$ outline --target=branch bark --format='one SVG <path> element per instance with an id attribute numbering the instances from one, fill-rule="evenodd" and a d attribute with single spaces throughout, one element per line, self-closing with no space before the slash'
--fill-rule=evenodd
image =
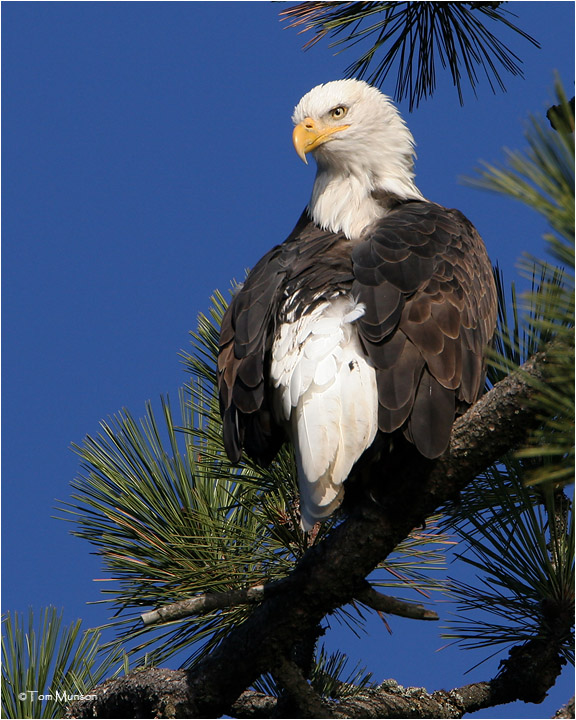
<path id="1" fill-rule="evenodd" d="M 449 449 L 435 465 L 427 479 L 414 478 L 395 484 L 382 503 L 354 507 L 346 521 L 336 527 L 322 543 L 312 547 L 283 583 L 282 591 L 264 599 L 244 623 L 233 630 L 213 652 L 188 673 L 146 670 L 94 689 L 95 700 L 81 701 L 70 708 L 70 717 L 134 717 L 134 707 L 125 716 L 116 701 L 128 697 L 133 675 L 143 699 L 138 703 L 139 717 L 217 717 L 228 714 L 247 688 L 262 674 L 278 666 L 278 658 L 289 658 L 299 638 L 315 629 L 325 615 L 350 601 L 365 589 L 365 578 L 412 530 L 503 454 L 518 445 L 538 422 L 537 412 L 532 400 L 536 392 L 533 382 L 544 380 L 548 354 L 542 351 L 496 386 L 455 423 Z M 410 717 L 459 717 L 471 707 L 477 708 L 512 701 L 503 697 L 535 701 L 531 683 L 513 661 L 500 679 L 445 693 L 425 694 L 427 699 L 412 705 L 422 704 L 424 714 Z M 399 717 L 399 693 L 381 689 L 380 694 L 390 706 L 392 714 L 370 715 L 365 707 L 360 715 L 353 713 L 352 700 L 340 704 L 337 717 Z M 432 702 L 451 705 L 450 715 L 433 714 Z M 546 675 L 547 689 L 554 683 L 558 666 Z M 166 683 L 163 690 L 158 684 L 155 672 L 162 673 Z M 535 668 L 538 660 L 536 656 L 529 667 Z M 364 697 L 374 701 L 374 693 Z M 542 687 L 537 694 L 542 699 Z"/>
<path id="2" fill-rule="evenodd" d="M 193 615 L 207 613 L 217 609 L 222 609 L 243 604 L 254 604 L 262 601 L 266 596 L 278 591 L 283 581 L 259 585 L 250 588 L 210 594 L 204 594 L 155 609 L 141 615 L 144 625 L 172 622 Z"/>
<path id="3" fill-rule="evenodd" d="M 355 594 L 355 598 L 369 607 L 377 611 L 412 619 L 431 620 L 438 620 L 440 616 L 434 611 L 426 608 L 422 605 L 417 603 L 401 601 L 397 598 L 383 594 L 377 591 L 366 581 L 365 587 Z"/>
<path id="4" fill-rule="evenodd" d="M 555 713 L 554 718 L 557 719 L 573 719 L 575 716 L 575 697 L 573 696 L 568 702 Z"/>
<path id="5" fill-rule="evenodd" d="M 262 601 L 266 597 L 280 590 L 283 585 L 282 581 L 259 585 L 248 588 L 219 593 L 204 594 L 158 608 L 140 615 L 144 625 L 163 624 L 194 615 L 207 613 L 217 609 L 221 609 L 246 604 L 255 604 Z M 366 582 L 364 587 L 356 593 L 355 598 L 375 610 L 407 618 L 429 620 L 438 620 L 438 614 L 420 604 L 402 601 L 394 597 L 379 593 Z"/>

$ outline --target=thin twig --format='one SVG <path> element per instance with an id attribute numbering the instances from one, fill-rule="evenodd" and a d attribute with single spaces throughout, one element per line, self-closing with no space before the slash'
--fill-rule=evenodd
<path id="1" fill-rule="evenodd" d="M 263 600 L 265 596 L 277 590 L 282 581 L 277 581 L 269 584 L 262 584 L 248 588 L 218 593 L 206 593 L 152 610 L 141 615 L 144 625 L 150 625 L 158 623 L 166 623 L 178 620 L 189 616 L 207 613 L 216 610 L 248 604 L 254 604 Z"/>
<path id="2" fill-rule="evenodd" d="M 420 604 L 403 601 L 397 598 L 383 594 L 377 591 L 367 582 L 359 592 L 355 592 L 355 598 L 369 607 L 377 611 L 407 618 L 425 620 L 438 620 L 439 617 L 437 613 L 424 607 Z"/>

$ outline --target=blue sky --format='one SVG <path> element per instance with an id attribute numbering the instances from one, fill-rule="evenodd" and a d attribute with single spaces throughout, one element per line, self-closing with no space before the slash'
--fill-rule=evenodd
<path id="1" fill-rule="evenodd" d="M 146 401 L 168 394 L 174 398 L 186 378 L 179 356 L 215 288 L 222 291 L 290 232 L 310 194 L 314 171 L 300 162 L 291 145 L 291 113 L 299 98 L 316 84 L 341 77 L 354 52 L 334 55 L 325 42 L 303 53 L 304 38 L 278 21 L 279 3 L 259 2 L 3 2 L 2 6 L 3 204 L 3 608 L 21 611 L 50 604 L 64 608 L 67 620 L 83 617 L 88 627 L 107 621 L 106 606 L 85 604 L 99 599 L 100 565 L 87 543 L 70 535 L 70 525 L 54 518 L 56 505 L 70 497 L 69 481 L 80 471 L 70 445 L 98 432 L 98 422 L 124 407 L 140 417 Z M 552 100 L 554 70 L 558 70 L 568 93 L 573 93 L 574 7 L 572 2 L 509 2 L 520 26 L 542 43 L 540 50 L 507 32 L 500 37 L 522 58 L 525 78 L 506 77 L 507 93 L 493 94 L 485 81 L 479 84 L 477 99 L 466 86 L 463 108 L 446 77 L 440 77 L 437 94 L 412 113 L 400 105 L 417 142 L 417 183 L 428 198 L 463 211 L 481 231 L 492 259 L 504 269 L 506 281 L 517 279 L 516 261 L 524 250 L 543 257 L 543 221 L 530 209 L 459 183 L 483 161 L 501 161 L 503 147 L 524 147 L 522 132 L 527 116 L 544 112 Z M 368 665 L 378 680 L 388 677 L 434 690 L 487 678 L 496 664 L 462 675 L 476 660 L 458 650 L 435 652 L 442 644 L 437 626 L 393 619 L 391 637 L 378 620 L 360 641 L 340 627 L 328 639 Z M 482 713 L 477 717 L 546 718 L 571 695 L 571 669 L 541 707 L 511 706 Z"/>

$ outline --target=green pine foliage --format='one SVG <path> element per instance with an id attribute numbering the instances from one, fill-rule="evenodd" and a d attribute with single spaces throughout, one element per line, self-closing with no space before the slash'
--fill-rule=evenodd
<path id="1" fill-rule="evenodd" d="M 2 718 L 62 718 L 66 708 L 74 697 L 86 695 L 112 671 L 115 666 L 120 666 L 122 654 L 118 651 L 103 654 L 100 643 L 100 632 L 93 630 L 82 631 L 80 619 L 67 626 L 62 626 L 62 614 L 53 607 L 48 607 L 41 611 L 38 619 L 30 609 L 27 617 L 18 613 L 6 613 L 2 622 Z"/>
<path id="2" fill-rule="evenodd" d="M 376 687 L 372 674 L 358 664 L 350 671 L 350 661 L 345 654 L 339 651 L 329 654 L 322 645 L 317 655 L 316 662 L 311 672 L 310 683 L 314 690 L 323 698 L 337 701 L 352 697 L 365 689 Z M 266 695 L 277 697 L 281 694 L 282 690 L 271 676 L 267 675 L 260 678 L 255 684 L 254 689 Z"/>
<path id="3" fill-rule="evenodd" d="M 468 487 L 458 519 L 452 528 L 460 539 L 458 559 L 472 568 L 475 575 L 475 583 L 452 579 L 449 593 L 458 606 L 443 636 L 457 642 L 464 648 L 507 648 L 535 638 L 548 639 L 558 643 L 565 659 L 573 663 L 573 635 L 565 630 L 574 616 L 574 521 L 570 499 L 561 491 L 552 487 L 528 488 L 524 481 L 525 470 L 521 464 L 508 462 L 502 467 L 495 466 Z"/>

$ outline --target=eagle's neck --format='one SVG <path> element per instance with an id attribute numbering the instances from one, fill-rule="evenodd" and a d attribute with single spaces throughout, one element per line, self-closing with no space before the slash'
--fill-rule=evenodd
<path id="1" fill-rule="evenodd" d="M 310 214 L 317 225 L 333 232 L 343 232 L 351 241 L 360 238 L 364 229 L 373 222 L 386 215 L 392 202 L 413 199 L 423 200 L 423 196 L 413 182 L 413 175 L 409 170 L 388 174 L 384 177 L 360 171 L 336 169 L 319 164 L 311 199 L 308 207 Z"/>

